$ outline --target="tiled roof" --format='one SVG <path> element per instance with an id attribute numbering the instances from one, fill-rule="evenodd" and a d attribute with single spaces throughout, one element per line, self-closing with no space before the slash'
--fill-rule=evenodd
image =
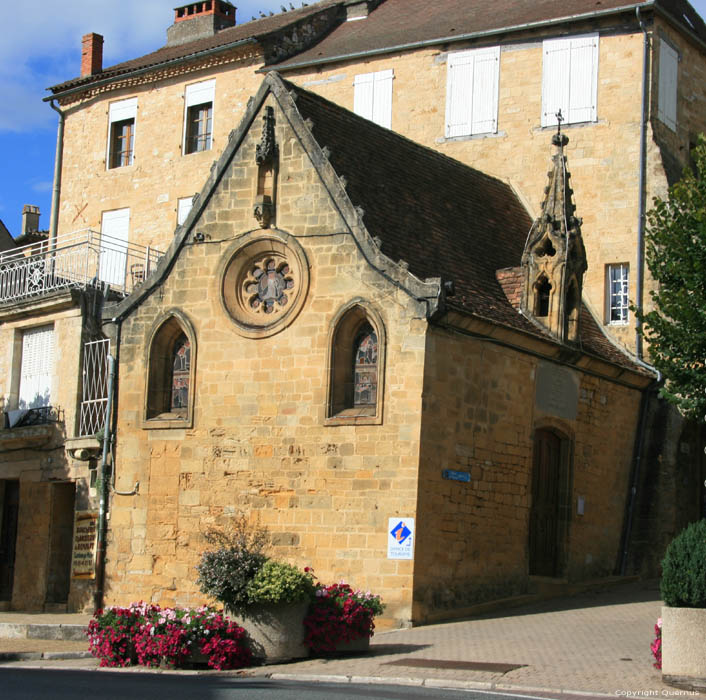
<path id="1" fill-rule="evenodd" d="M 387 49 L 429 42 L 448 42 L 465 36 L 499 32 L 507 28 L 519 29 L 538 24 L 565 20 L 572 21 L 598 13 L 625 10 L 634 15 L 634 8 L 639 6 L 647 12 L 656 5 L 706 42 L 706 24 L 686 0 L 650 0 L 636 3 L 623 0 L 500 0 L 493 2 L 474 0 L 385 0 L 364 20 L 342 23 L 325 38 L 304 52 L 277 64 L 278 70 L 312 62 L 323 62 L 351 55 L 373 53 Z"/>
<path id="2" fill-rule="evenodd" d="M 551 336 L 518 312 L 519 296 L 515 268 L 520 262 L 526 238 L 532 222 L 528 213 L 508 184 L 381 127 L 287 81 L 282 81 L 295 99 L 296 108 L 303 118 L 311 120 L 311 131 L 318 144 L 329 151 L 328 159 L 338 175 L 346 180 L 346 192 L 353 205 L 362 207 L 364 224 L 371 236 L 379 238 L 381 252 L 394 261 L 405 260 L 410 272 L 420 279 L 440 277 L 455 282 L 455 295 L 447 300 L 449 308 L 551 340 Z M 584 310 L 582 340 L 585 349 L 606 360 L 634 370 L 640 370 L 604 336 L 589 313 Z M 547 160 L 552 148 L 547 137 Z M 504 288 L 511 290 L 509 301 Z"/>
<path id="3" fill-rule="evenodd" d="M 149 54 L 105 68 L 100 73 L 83 77 L 77 77 L 49 88 L 55 93 L 108 78 L 123 76 L 133 71 L 160 65 L 169 61 L 193 57 L 202 52 L 225 47 L 236 42 L 252 39 L 262 41 L 270 35 L 283 30 L 322 11 L 337 5 L 341 5 L 343 0 L 322 0 L 314 4 L 247 22 L 219 31 L 215 35 L 179 45 L 165 46 Z"/>

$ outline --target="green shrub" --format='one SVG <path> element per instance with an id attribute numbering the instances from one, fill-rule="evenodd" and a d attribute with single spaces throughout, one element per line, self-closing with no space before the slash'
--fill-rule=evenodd
<path id="1" fill-rule="evenodd" d="M 678 535 L 668 546 L 662 564 L 662 576 L 660 588 L 662 597 L 667 606 L 678 607 L 706 608 L 706 519 L 690 525 Z"/>
<path id="2" fill-rule="evenodd" d="M 257 572 L 246 588 L 248 600 L 251 604 L 269 603 L 273 604 L 284 603 L 294 603 L 309 600 L 313 596 L 314 588 L 313 578 L 310 573 L 302 571 L 296 567 L 289 564 L 269 559 Z"/>
<path id="3" fill-rule="evenodd" d="M 227 530 L 211 528 L 204 535 L 207 542 L 216 548 L 203 553 L 200 562 L 196 567 L 199 575 L 197 581 L 202 592 L 218 600 L 229 608 L 238 608 L 248 604 L 247 587 L 267 559 L 263 551 L 269 539 L 269 534 L 266 529 L 251 525 L 244 516 L 239 516 Z"/>

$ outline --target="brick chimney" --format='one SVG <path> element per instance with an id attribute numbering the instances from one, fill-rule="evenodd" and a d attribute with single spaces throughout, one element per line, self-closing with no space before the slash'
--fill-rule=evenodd
<path id="1" fill-rule="evenodd" d="M 22 212 L 22 235 L 39 231 L 39 226 L 40 210 L 38 206 L 30 205 L 24 205 Z"/>
<path id="2" fill-rule="evenodd" d="M 102 35 L 95 33 L 89 33 L 82 37 L 81 75 L 83 77 L 96 74 L 102 72 L 103 46 L 104 39 Z"/>
<path id="3" fill-rule="evenodd" d="M 235 26 L 236 22 L 236 7 L 225 0 L 202 0 L 175 8 L 174 24 L 167 29 L 167 46 L 183 44 L 202 38 L 215 35 L 220 30 Z"/>

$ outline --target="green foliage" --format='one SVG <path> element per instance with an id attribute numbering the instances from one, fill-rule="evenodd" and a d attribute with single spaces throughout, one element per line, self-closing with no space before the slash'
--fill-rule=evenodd
<path id="1" fill-rule="evenodd" d="M 276 604 L 281 603 L 293 603 L 305 601 L 312 598 L 314 590 L 313 578 L 311 574 L 300 570 L 295 566 L 269 559 L 258 571 L 247 587 L 247 594 L 249 602 L 253 604 L 268 603 Z"/>
<path id="2" fill-rule="evenodd" d="M 270 536 L 266 529 L 251 525 L 244 516 L 238 516 L 227 530 L 211 528 L 204 535 L 207 542 L 216 548 L 203 553 L 197 569 L 199 575 L 197 581 L 202 592 L 218 600 L 230 608 L 242 607 L 248 603 L 247 587 L 268 558 L 263 554 Z"/>
<path id="3" fill-rule="evenodd" d="M 666 606 L 677 607 L 706 608 L 706 518 L 690 525 L 677 536 L 668 546 L 662 564 L 661 594 Z"/>
<path id="4" fill-rule="evenodd" d="M 654 207 L 647 215 L 646 258 L 649 269 L 659 286 L 650 293 L 656 309 L 640 315 L 652 362 L 668 380 L 661 394 L 677 406 L 684 415 L 703 421 L 706 410 L 706 272 L 706 140 L 702 134 L 693 152 L 695 171 L 686 170 L 681 180 L 670 188 L 667 200 L 654 199 Z"/>

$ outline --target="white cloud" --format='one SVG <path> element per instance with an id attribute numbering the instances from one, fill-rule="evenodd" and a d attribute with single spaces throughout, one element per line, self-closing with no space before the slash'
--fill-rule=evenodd
<path id="1" fill-rule="evenodd" d="M 4 32 L 0 47 L 0 91 L 5 106 L 0 107 L 0 131 L 25 132 L 37 129 L 55 128 L 56 115 L 41 99 L 48 94 L 45 89 L 51 85 L 76 77 L 80 74 L 81 37 L 92 31 L 104 36 L 104 65 L 109 66 L 144 54 L 163 46 L 166 40 L 166 30 L 173 20 L 173 8 L 183 3 L 170 0 L 62 0 L 62 2 L 21 2 L 13 4 L 11 31 Z M 246 0 L 236 3 L 238 21 L 248 21 L 260 8 L 279 12 L 280 0 Z"/>

